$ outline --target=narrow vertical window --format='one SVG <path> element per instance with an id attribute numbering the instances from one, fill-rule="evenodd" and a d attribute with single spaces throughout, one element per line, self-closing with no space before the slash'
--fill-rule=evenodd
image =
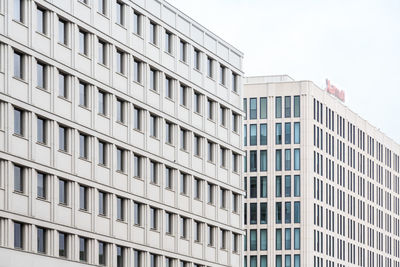
<path id="1" fill-rule="evenodd" d="M 47 178 L 46 174 L 39 172 L 37 174 L 37 197 L 43 199 L 47 199 Z"/>
<path id="2" fill-rule="evenodd" d="M 21 23 L 25 23 L 25 9 L 24 11 L 25 5 L 25 0 L 13 0 L 14 4 L 14 15 L 13 19 Z"/>
<path id="3" fill-rule="evenodd" d="M 180 85 L 180 105 L 187 107 L 187 96 L 188 92 L 187 94 L 188 89 L 185 85 L 181 84 Z"/>
<path id="4" fill-rule="evenodd" d="M 133 118 L 134 119 L 133 124 L 133 128 L 140 131 L 141 129 L 141 109 L 140 109 L 136 107 L 134 107 L 134 111 Z"/>
<path id="5" fill-rule="evenodd" d="M 285 123 L 285 144 L 290 144 L 291 142 L 291 123 L 289 122 L 287 123 Z"/>
<path id="6" fill-rule="evenodd" d="M 135 59 L 134 58 L 133 65 L 133 80 L 138 83 L 141 83 L 142 81 L 142 73 L 141 75 L 142 64 L 139 60 Z"/>
<path id="7" fill-rule="evenodd" d="M 250 146 L 256 146 L 257 144 L 257 124 L 251 124 L 250 127 Z"/>
<path id="8" fill-rule="evenodd" d="M 98 44 L 98 63 L 105 65 L 107 65 L 107 44 L 106 42 L 99 39 Z"/>
<path id="9" fill-rule="evenodd" d="M 84 159 L 88 159 L 88 153 L 89 147 L 88 149 L 89 143 L 89 137 L 87 135 L 80 133 L 79 136 L 79 147 L 80 155 L 79 153 L 80 158 Z"/>
<path id="10" fill-rule="evenodd" d="M 107 216 L 107 193 L 100 191 L 99 192 L 99 215 L 103 216 Z"/>
<path id="11" fill-rule="evenodd" d="M 194 50 L 194 68 L 199 71 L 200 71 L 200 66 L 201 56 L 201 52 L 199 50 L 195 49 Z"/>
<path id="12" fill-rule="evenodd" d="M 126 202 L 123 198 L 119 197 L 117 197 L 117 220 L 121 221 L 125 221 L 125 202 Z"/>
<path id="13" fill-rule="evenodd" d="M 294 197 L 299 197 L 300 195 L 300 175 L 295 175 L 294 178 Z"/>
<path id="14" fill-rule="evenodd" d="M 294 117 L 300 117 L 300 96 L 294 96 Z"/>
<path id="15" fill-rule="evenodd" d="M 24 112 L 21 110 L 14 108 L 14 134 L 21 136 L 24 136 L 25 132 L 24 125 Z"/>
<path id="16" fill-rule="evenodd" d="M 125 170 L 125 151 L 123 149 L 119 148 L 117 148 L 117 171 L 124 172 Z"/>
<path id="17" fill-rule="evenodd" d="M 187 62 L 187 43 L 185 41 L 181 40 L 180 41 L 180 45 L 179 43 L 180 51 L 180 60 L 183 62 Z"/>
<path id="18" fill-rule="evenodd" d="M 84 55 L 88 56 L 89 52 L 89 46 L 88 41 L 89 35 L 88 33 L 81 30 L 79 30 L 79 53 Z"/>
<path id="19" fill-rule="evenodd" d="M 294 144 L 300 144 L 300 122 L 295 122 L 294 125 Z"/>
<path id="20" fill-rule="evenodd" d="M 80 194 L 79 201 L 79 206 L 80 210 L 88 211 L 88 191 L 89 190 L 86 186 L 80 185 L 79 188 L 79 196 Z"/>
<path id="21" fill-rule="evenodd" d="M 220 84 L 225 86 L 226 84 L 226 67 L 222 65 L 220 65 L 220 75 L 219 80 Z"/>
<path id="22" fill-rule="evenodd" d="M 19 249 L 24 249 L 24 228 L 25 228 L 24 224 L 23 224 L 19 222 L 14 222 L 14 248 Z"/>
<path id="23" fill-rule="evenodd" d="M 282 169 L 282 150 L 278 149 L 277 148 L 275 157 L 276 165 L 276 171 L 281 171 Z"/>
<path id="24" fill-rule="evenodd" d="M 63 45 L 68 46 L 68 22 L 59 18 L 58 25 L 58 42 Z"/>
<path id="25" fill-rule="evenodd" d="M 107 116 L 107 93 L 102 91 L 98 91 L 98 114 L 105 116 Z"/>
<path id="26" fill-rule="evenodd" d="M 284 102 L 285 108 L 285 118 L 290 118 L 291 116 L 291 96 L 285 96 L 285 104 Z"/>
<path id="27" fill-rule="evenodd" d="M 121 74 L 125 74 L 125 53 L 123 51 L 119 50 L 117 50 L 116 53 L 116 61 L 117 67 L 116 71 Z"/>
<path id="28" fill-rule="evenodd" d="M 39 62 L 38 61 L 36 70 L 37 72 L 37 87 L 43 89 L 47 89 L 47 66 L 43 63 Z"/>
<path id="29" fill-rule="evenodd" d="M 107 258 L 106 260 L 107 250 L 107 244 L 104 242 L 99 241 L 98 244 L 98 257 L 99 265 L 105 266 L 106 264 Z"/>
<path id="30" fill-rule="evenodd" d="M 157 91 L 158 84 L 157 81 L 158 78 L 158 74 L 157 70 L 151 68 L 150 71 L 150 81 L 149 86 L 151 90 L 156 91 Z"/>
<path id="31" fill-rule="evenodd" d="M 121 25 L 124 26 L 125 24 L 125 19 L 124 8 L 124 4 L 122 2 L 118 1 L 116 3 L 116 22 Z"/>
<path id="32" fill-rule="evenodd" d="M 232 91 L 237 92 L 238 90 L 238 75 L 234 73 L 232 73 Z"/>
<path id="33" fill-rule="evenodd" d="M 58 253 L 59 257 L 67 258 L 68 256 L 68 235 L 64 233 L 59 232 L 58 237 L 59 241 L 58 248 L 59 246 Z"/>
<path id="34" fill-rule="evenodd" d="M 207 57 L 207 75 L 209 78 L 213 78 L 213 59 L 212 59 L 209 57 Z"/>
<path id="35" fill-rule="evenodd" d="M 105 166 L 107 166 L 107 144 L 104 142 L 99 140 L 99 148 L 98 146 L 99 152 L 99 164 Z"/>
<path id="36" fill-rule="evenodd" d="M 88 258 L 88 241 L 87 239 L 83 237 L 79 237 L 79 260 L 85 262 L 87 262 Z"/>
<path id="37" fill-rule="evenodd" d="M 275 97 L 275 117 L 278 118 L 282 118 L 282 97 Z"/>
<path id="38" fill-rule="evenodd" d="M 250 151 L 250 171 L 252 172 L 256 172 L 257 170 L 257 151 Z"/>
<path id="39" fill-rule="evenodd" d="M 65 180 L 59 179 L 59 203 L 63 205 L 68 205 L 68 182 Z"/>
<path id="40" fill-rule="evenodd" d="M 37 10 L 37 31 L 42 34 L 47 35 L 47 14 L 46 10 L 43 9 L 38 7 Z"/>
<path id="41" fill-rule="evenodd" d="M 267 145 L 267 124 L 260 124 L 260 145 Z"/>
<path id="42" fill-rule="evenodd" d="M 251 121 L 253 119 L 257 119 L 257 98 L 250 98 L 250 117 Z"/>
<path id="43" fill-rule="evenodd" d="M 155 44 L 153 45 L 157 45 L 157 26 L 154 22 L 150 22 L 149 39 L 150 43 Z"/>
<path id="44" fill-rule="evenodd" d="M 125 102 L 123 100 L 119 99 L 118 98 L 116 102 L 117 104 L 117 116 L 116 121 L 120 123 L 125 123 Z"/>
<path id="45" fill-rule="evenodd" d="M 98 0 L 98 12 L 104 15 L 107 15 L 107 0 Z"/>
<path id="46" fill-rule="evenodd" d="M 275 183 L 275 189 L 276 193 L 275 196 L 277 197 L 281 197 L 282 195 L 282 177 L 280 176 L 276 176 Z"/>
<path id="47" fill-rule="evenodd" d="M 24 193 L 25 186 L 24 175 L 24 168 L 20 166 L 16 165 L 14 165 L 14 190 L 15 192 Z"/>
<path id="48" fill-rule="evenodd" d="M 61 151 L 68 152 L 68 128 L 67 128 L 63 126 L 59 126 L 59 150 Z"/>
<path id="49" fill-rule="evenodd" d="M 64 73 L 60 72 L 59 71 L 58 80 L 59 92 L 59 96 L 65 99 L 68 99 L 68 75 Z"/>
<path id="50" fill-rule="evenodd" d="M 287 170 L 291 170 L 291 150 L 289 149 L 285 149 L 285 168 L 286 172 Z"/>
<path id="51" fill-rule="evenodd" d="M 260 171 L 267 171 L 267 150 L 260 150 Z"/>
<path id="52" fill-rule="evenodd" d="M 39 253 L 46 254 L 47 250 L 47 231 L 46 229 L 41 227 L 37 227 L 37 250 Z"/>
<path id="53" fill-rule="evenodd" d="M 294 170 L 300 170 L 300 149 L 294 149 Z"/>
<path id="54" fill-rule="evenodd" d="M 133 14 L 133 30 L 134 34 L 141 36 L 142 35 L 141 32 L 141 14 L 140 14 L 135 11 Z"/>
<path id="55" fill-rule="evenodd" d="M 89 91 L 88 87 L 90 87 L 85 83 L 81 81 L 80 83 L 79 81 L 79 105 L 83 107 L 88 108 L 89 104 L 89 99 L 88 101 L 89 94 L 88 90 Z"/>
<path id="56" fill-rule="evenodd" d="M 260 100 L 260 119 L 267 119 L 267 98 L 265 97 L 261 97 Z"/>
<path id="57" fill-rule="evenodd" d="M 24 80 L 25 76 L 24 69 L 24 56 L 22 53 L 16 52 L 14 50 L 14 77 L 19 79 Z"/>

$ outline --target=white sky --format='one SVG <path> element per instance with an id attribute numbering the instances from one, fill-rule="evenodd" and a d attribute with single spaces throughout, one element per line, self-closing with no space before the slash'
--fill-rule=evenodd
<path id="1" fill-rule="evenodd" d="M 244 70 L 246 76 L 259 75 L 286 74 L 297 80 L 310 80 L 321 87 L 325 84 L 326 77 L 337 87 L 346 92 L 346 105 L 400 144 L 400 0 L 394 0 L 194 0 L 166 0 L 170 3 L 244 53 Z"/>

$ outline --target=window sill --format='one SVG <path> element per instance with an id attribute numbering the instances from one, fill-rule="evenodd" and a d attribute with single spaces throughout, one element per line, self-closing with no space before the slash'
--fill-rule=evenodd
<path id="1" fill-rule="evenodd" d="M 83 54 L 85 53 L 78 52 L 78 56 L 79 55 L 89 60 L 90 60 L 92 59 L 88 56 L 90 55 Z"/>
<path id="2" fill-rule="evenodd" d="M 209 202 L 207 202 L 207 205 L 214 206 L 215 208 L 215 203 Z"/>
<path id="3" fill-rule="evenodd" d="M 165 96 L 165 99 L 173 103 L 175 103 L 175 102 L 172 96 L 171 97 L 167 96 Z"/>
<path id="4" fill-rule="evenodd" d="M 105 63 L 99 62 L 97 62 L 98 65 L 107 69 L 110 70 L 109 66 Z"/>
<path id="5" fill-rule="evenodd" d="M 238 89 L 235 90 L 233 89 L 232 88 L 231 92 L 236 95 L 239 96 Z"/>
<path id="6" fill-rule="evenodd" d="M 97 216 L 101 218 L 108 219 L 109 219 L 108 215 L 104 214 L 98 214 Z"/>
<path id="7" fill-rule="evenodd" d="M 197 197 L 192 198 L 197 201 L 202 202 L 202 199 Z"/>
<path id="8" fill-rule="evenodd" d="M 133 178 L 143 182 L 144 180 L 142 177 L 138 176 L 133 176 Z"/>
<path id="9" fill-rule="evenodd" d="M 25 192 L 16 190 L 14 190 L 13 193 L 16 194 L 23 196 L 28 197 L 28 196 Z"/>
<path id="10" fill-rule="evenodd" d="M 91 111 L 90 107 L 79 104 L 78 107 L 79 107 L 88 111 L 91 112 Z"/>
<path id="11" fill-rule="evenodd" d="M 133 35 L 143 40 L 144 40 L 144 39 L 141 33 L 138 33 L 132 32 Z"/>
<path id="12" fill-rule="evenodd" d="M 153 43 L 150 41 L 147 43 L 149 44 L 155 48 L 160 49 L 159 45 L 157 43 Z"/>
<path id="13" fill-rule="evenodd" d="M 125 171 L 120 170 L 116 170 L 116 172 L 122 175 L 125 175 L 126 177 L 127 173 L 126 175 Z"/>
<path id="14" fill-rule="evenodd" d="M 58 44 L 63 47 L 69 50 L 73 50 L 69 47 L 69 45 L 58 41 L 57 44 Z"/>
<path id="15" fill-rule="evenodd" d="M 186 58 L 186 62 L 185 60 L 179 59 L 179 62 L 189 67 L 189 65 Z"/>
<path id="16" fill-rule="evenodd" d="M 157 187 L 159 187 L 161 186 L 157 183 L 150 181 L 149 184 Z"/>
<path id="17" fill-rule="evenodd" d="M 104 168 L 109 170 L 110 168 L 105 164 L 98 163 L 97 166 Z"/>
<path id="18" fill-rule="evenodd" d="M 226 89 L 228 89 L 226 84 L 219 82 L 219 85 Z"/>
<path id="19" fill-rule="evenodd" d="M 78 211 L 83 212 L 81 213 L 91 214 L 91 212 L 87 209 L 82 209 L 80 207 Z"/>
<path id="20" fill-rule="evenodd" d="M 106 119 L 109 119 L 109 116 L 107 114 L 97 113 L 97 115 L 102 117 Z"/>
<path id="21" fill-rule="evenodd" d="M 72 103 L 71 100 L 70 100 L 67 98 L 59 95 L 58 98 L 67 102 Z"/>
<path id="22" fill-rule="evenodd" d="M 45 33 L 40 32 L 36 30 L 35 33 L 49 40 L 50 40 L 50 37 Z"/>
<path id="23" fill-rule="evenodd" d="M 187 154 L 190 152 L 186 149 L 182 148 L 180 148 L 180 151 Z"/>
<path id="24" fill-rule="evenodd" d="M 201 154 L 196 155 L 195 153 L 193 156 L 201 160 L 203 160 L 203 159 Z"/>
<path id="25" fill-rule="evenodd" d="M 23 22 L 13 19 L 12 20 L 12 21 L 26 28 L 28 28 L 28 25 L 27 25 Z"/>
<path id="26" fill-rule="evenodd" d="M 194 70 L 200 74 L 202 74 L 201 69 L 200 71 L 200 67 L 198 68 L 194 67 L 193 70 Z"/>
<path id="27" fill-rule="evenodd" d="M 213 118 L 209 118 L 208 116 L 207 120 L 210 122 L 215 124 L 215 119 Z"/>
<path id="28" fill-rule="evenodd" d="M 212 77 L 207 74 L 206 77 L 207 78 L 213 81 L 214 82 L 216 82 L 216 80 Z"/>
<path id="29" fill-rule="evenodd" d="M 115 123 L 125 127 L 127 127 L 127 126 L 124 122 L 120 121 L 115 121 Z"/>
<path id="30" fill-rule="evenodd" d="M 122 24 L 118 22 L 115 22 L 115 26 L 116 25 L 125 30 L 127 30 L 126 26 L 124 24 L 126 23 Z"/>
<path id="31" fill-rule="evenodd" d="M 186 109 L 188 112 L 189 110 L 189 106 L 188 108 L 187 104 L 181 104 L 180 102 L 180 107 Z"/>
<path id="32" fill-rule="evenodd" d="M 47 89 L 42 87 L 36 86 L 35 88 L 46 93 L 50 95 L 52 93 Z"/>
<path id="33" fill-rule="evenodd" d="M 116 219 L 116 222 L 118 222 L 122 224 L 126 224 L 127 225 L 128 224 L 126 220 L 118 219 Z"/>
<path id="34" fill-rule="evenodd" d="M 184 197 L 189 198 L 188 194 L 186 193 L 182 193 L 181 191 L 180 196 Z"/>
<path id="35" fill-rule="evenodd" d="M 160 141 L 158 137 L 156 136 L 154 136 L 150 135 L 149 137 L 157 141 Z"/>
<path id="36" fill-rule="evenodd" d="M 45 197 L 36 197 L 36 200 L 49 203 L 50 205 L 51 201 L 49 200 Z"/>
<path id="37" fill-rule="evenodd" d="M 133 130 L 141 134 L 144 134 L 142 130 L 137 128 L 133 128 Z"/>
<path id="38" fill-rule="evenodd" d="M 78 0 L 78 4 L 79 3 L 86 7 L 90 9 L 90 6 L 88 4 Z M 84 260 L 83 262 L 85 262 Z"/>
<path id="39" fill-rule="evenodd" d="M 165 142 L 165 145 L 167 145 L 171 147 L 171 148 L 175 148 L 175 145 L 171 142 Z"/>
<path id="40" fill-rule="evenodd" d="M 155 94 L 160 95 L 159 91 L 157 89 L 151 88 L 149 86 L 149 91 L 154 93 Z"/>
<path id="41" fill-rule="evenodd" d="M 169 191 L 173 193 L 175 192 L 173 188 L 174 187 L 165 187 L 165 190 Z"/>
<path id="42" fill-rule="evenodd" d="M 127 75 L 123 72 L 115 71 L 115 74 L 121 76 L 123 78 L 127 79 Z"/>
<path id="43" fill-rule="evenodd" d="M 58 152 L 71 156 L 71 153 L 69 151 L 58 149 Z"/>
<path id="44" fill-rule="evenodd" d="M 215 165 L 215 162 L 213 161 L 207 160 L 207 163 L 214 165 Z"/>
<path id="45" fill-rule="evenodd" d="M 155 228 L 151 228 L 150 226 L 149 230 L 156 233 L 160 233 L 159 229 Z"/>
<path id="46" fill-rule="evenodd" d="M 166 232 L 165 235 L 170 237 L 174 237 L 174 234 L 172 233 Z"/>
<path id="47" fill-rule="evenodd" d="M 173 54 L 174 51 L 165 51 L 164 49 L 164 53 L 173 58 L 175 58 L 175 56 Z"/>
<path id="48" fill-rule="evenodd" d="M 133 84 L 134 83 L 142 87 L 143 87 L 143 85 L 141 81 L 139 81 L 133 80 Z"/>
<path id="49" fill-rule="evenodd" d="M 87 159 L 89 158 L 81 157 L 79 155 L 78 159 L 79 159 L 86 162 L 91 163 L 91 160 Z"/>
<path id="50" fill-rule="evenodd" d="M 13 133 L 13 136 L 23 139 L 27 141 L 30 140 L 24 136 L 17 133 Z"/>
<path id="51" fill-rule="evenodd" d="M 58 206 L 65 208 L 72 209 L 68 204 L 60 203 L 58 203 Z"/>
<path id="52" fill-rule="evenodd" d="M 28 84 L 28 82 L 22 78 L 21 78 L 14 76 L 13 75 L 13 79 L 14 79 L 21 82 L 26 84 L 27 86 Z"/>
<path id="53" fill-rule="evenodd" d="M 97 11 L 96 13 L 101 16 L 109 20 L 110 20 L 110 19 L 107 14 L 105 14 L 101 12 Z"/>
<path id="54" fill-rule="evenodd" d="M 202 117 L 203 116 L 201 111 L 193 111 L 194 114 Z"/>

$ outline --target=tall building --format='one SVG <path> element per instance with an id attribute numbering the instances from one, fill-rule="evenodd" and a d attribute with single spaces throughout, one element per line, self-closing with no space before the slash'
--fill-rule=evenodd
<path id="1" fill-rule="evenodd" d="M 244 185 L 247 193 L 245 202 L 244 213 L 246 231 L 245 246 L 245 266 L 254 267 L 325 267 L 364 266 L 369 267 L 400 266 L 400 146 L 376 128 L 348 108 L 339 98 L 343 98 L 343 93 L 328 83 L 328 91 L 321 89 L 310 81 L 295 81 L 287 76 L 246 77 L 244 88 L 244 107 L 246 114 L 244 125 L 244 139 L 246 152 Z M 368 105 L 374 106 L 372 99 Z"/>
<path id="2" fill-rule="evenodd" d="M 155 267 L 242 266 L 242 163 L 242 70 L 242 53 L 163 0 L 6 0 L 0 2 L 0 266 L 76 266 L 99 265 L 123 267 Z"/>

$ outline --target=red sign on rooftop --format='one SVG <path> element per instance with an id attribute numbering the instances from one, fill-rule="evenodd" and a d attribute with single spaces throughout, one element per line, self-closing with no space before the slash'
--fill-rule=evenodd
<path id="1" fill-rule="evenodd" d="M 340 100 L 343 102 L 345 102 L 345 92 L 341 90 L 340 90 L 333 85 L 332 86 L 330 82 L 327 78 L 326 80 L 326 88 L 327 92 L 335 96 Z"/>

